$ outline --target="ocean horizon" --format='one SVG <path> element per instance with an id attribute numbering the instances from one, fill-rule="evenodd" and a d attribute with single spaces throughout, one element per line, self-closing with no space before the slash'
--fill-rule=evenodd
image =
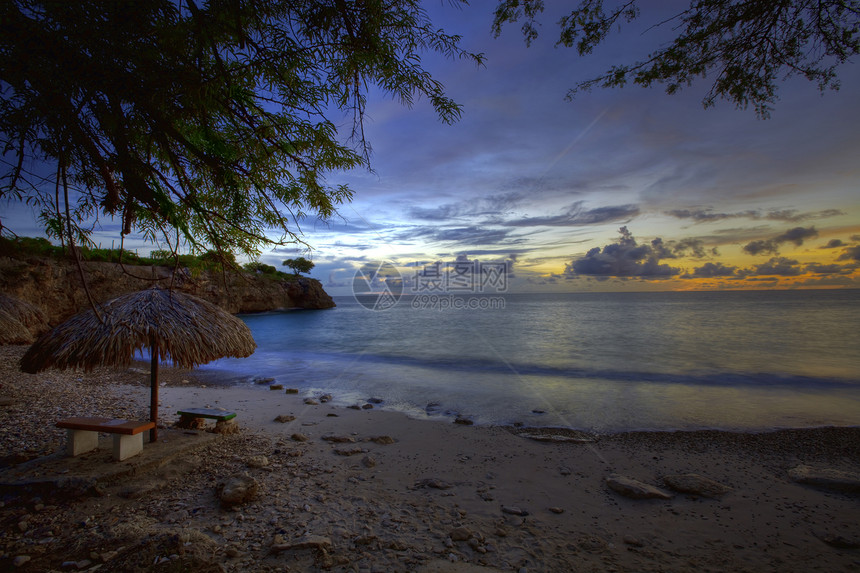
<path id="1" fill-rule="evenodd" d="M 528 426 L 560 426 L 593 432 L 712 429 L 750 431 L 805 427 L 860 426 L 860 290 L 837 290 L 512 294 L 454 296 L 404 296 L 379 311 L 361 297 L 335 297 L 336 308 L 319 311 L 283 311 L 239 316 L 249 325 L 259 349 L 246 359 L 223 359 L 200 367 L 224 382 L 256 391 L 268 390 L 254 381 L 270 378 L 307 396 L 331 394 L 335 405 L 363 404 L 372 399 L 378 408 L 400 411 L 414 417 L 449 421 L 460 415 L 478 424 L 520 424 Z"/>

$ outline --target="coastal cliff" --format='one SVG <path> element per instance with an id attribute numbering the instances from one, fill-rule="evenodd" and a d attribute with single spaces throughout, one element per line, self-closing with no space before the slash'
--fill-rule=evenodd
<path id="1" fill-rule="evenodd" d="M 144 289 L 156 283 L 160 286 L 196 296 L 216 304 L 230 313 L 250 313 L 281 309 L 324 309 L 336 306 L 318 280 L 302 277 L 279 279 L 252 273 L 219 273 L 211 271 L 194 272 L 181 268 L 174 274 L 174 267 L 146 266 L 127 266 L 105 262 L 82 262 L 84 273 L 90 293 L 96 302 L 103 302 L 128 292 Z M 89 306 L 77 265 L 68 261 L 49 258 L 31 257 L 24 259 L 0 257 L 0 291 L 34 304 L 44 311 L 53 326 Z"/>

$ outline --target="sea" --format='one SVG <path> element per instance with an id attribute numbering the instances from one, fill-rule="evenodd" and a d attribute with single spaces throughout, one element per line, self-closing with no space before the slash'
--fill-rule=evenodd
<path id="1" fill-rule="evenodd" d="M 222 359 L 201 367 L 226 383 L 247 388 L 248 392 L 270 391 L 259 380 L 270 378 L 309 397 L 331 393 L 334 404 L 345 406 L 373 403 L 375 408 L 399 411 L 412 417 L 451 422 L 459 416 L 478 424 L 521 424 L 527 426 L 565 427 L 597 433 L 707 429 L 762 431 L 785 428 L 860 425 L 860 290 L 759 291 L 512 294 L 452 298 L 405 296 L 377 307 L 366 297 L 335 297 L 336 309 L 298 310 L 242 315 L 259 347 L 246 359 Z"/>

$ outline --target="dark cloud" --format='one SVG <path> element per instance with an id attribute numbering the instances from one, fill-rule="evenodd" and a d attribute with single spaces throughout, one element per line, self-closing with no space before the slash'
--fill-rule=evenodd
<path id="1" fill-rule="evenodd" d="M 743 247 L 744 251 L 752 255 L 767 254 L 777 254 L 779 251 L 779 245 L 788 242 L 801 246 L 805 240 L 819 236 L 817 230 L 813 227 L 806 228 L 802 227 L 795 227 L 779 235 L 770 239 L 752 241 Z"/>
<path id="2" fill-rule="evenodd" d="M 753 276 L 796 276 L 801 274 L 801 269 L 797 260 L 791 259 L 784 257 L 774 257 L 765 263 L 756 266 L 749 274 Z"/>
<path id="3" fill-rule="evenodd" d="M 696 268 L 690 273 L 685 274 L 682 278 L 705 278 L 728 277 L 735 276 L 738 267 L 728 266 L 721 263 L 716 263 L 708 262 L 700 267 Z"/>
<path id="4" fill-rule="evenodd" d="M 509 240 L 510 231 L 502 229 L 496 229 L 474 226 L 450 228 L 442 228 L 423 226 L 402 231 L 395 236 L 395 240 L 404 241 L 416 239 L 466 243 L 471 244 L 493 244 L 505 242 Z"/>
<path id="5" fill-rule="evenodd" d="M 753 255 L 766 254 L 774 254 L 778 253 L 778 245 L 772 240 L 757 240 L 749 243 L 743 247 L 743 250 L 749 254 Z"/>
<path id="6" fill-rule="evenodd" d="M 822 249 L 827 249 L 838 248 L 844 246 L 845 246 L 845 244 L 842 240 L 838 239 L 831 239 L 827 244 L 820 247 Z"/>
<path id="7" fill-rule="evenodd" d="M 638 215 L 640 211 L 638 207 L 630 204 L 624 205 L 601 207 L 590 209 L 583 209 L 584 201 L 578 201 L 569 206 L 562 214 L 542 217 L 527 217 L 500 222 L 503 226 L 523 227 L 546 226 L 569 226 L 592 225 L 622 220 L 628 220 Z"/>
<path id="8" fill-rule="evenodd" d="M 417 219 L 435 221 L 443 221 L 465 217 L 496 216 L 509 210 L 521 203 L 526 195 L 520 192 L 510 192 L 451 203 L 432 208 L 416 207 L 411 208 L 408 212 L 409 217 Z"/>
<path id="9" fill-rule="evenodd" d="M 758 210 L 748 210 L 731 213 L 724 213 L 716 212 L 711 208 L 694 208 L 692 209 L 679 209 L 667 211 L 666 214 L 681 219 L 691 219 L 697 222 L 710 222 L 728 219 L 745 218 L 756 220 L 769 220 L 787 222 L 801 222 L 806 220 L 832 217 L 845 214 L 839 209 L 829 209 L 816 212 L 799 213 L 796 209 L 773 210 L 765 212 Z"/>
<path id="10" fill-rule="evenodd" d="M 656 239 L 649 244 L 639 245 L 626 226 L 620 229 L 621 236 L 616 243 L 591 249 L 584 257 L 572 261 L 565 267 L 565 276 L 572 277 L 578 275 L 592 276 L 604 280 L 610 277 L 657 279 L 663 279 L 680 274 L 680 269 L 659 262 L 663 258 L 671 258 L 671 254 L 663 244 L 661 239 Z"/>
<path id="11" fill-rule="evenodd" d="M 806 265 L 805 270 L 807 272 L 823 275 L 833 275 L 848 274 L 853 272 L 853 266 L 851 265 L 828 264 L 816 263 L 811 263 Z"/>
<path id="12" fill-rule="evenodd" d="M 847 260 L 851 261 L 860 262 L 860 245 L 850 247 L 846 248 L 843 252 L 836 260 Z"/>
<path id="13" fill-rule="evenodd" d="M 679 256 L 691 256 L 697 258 L 702 258 L 710 254 L 717 255 L 717 251 L 716 248 L 706 251 L 703 240 L 696 238 L 686 238 L 672 244 L 672 248 L 674 253 Z"/>

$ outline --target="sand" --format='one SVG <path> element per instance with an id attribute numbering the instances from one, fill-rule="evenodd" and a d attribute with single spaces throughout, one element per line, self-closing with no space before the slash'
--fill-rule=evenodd
<path id="1" fill-rule="evenodd" d="M 554 429 L 530 430 L 411 419 L 378 405 L 371 409 L 354 409 L 323 402 L 308 406 L 303 396 L 257 387 L 238 389 L 215 385 L 198 372 L 164 369 L 161 393 L 164 449 L 178 442 L 167 427 L 177 420 L 176 410 L 189 407 L 223 408 L 238 412 L 239 435 L 222 435 L 162 466 L 101 485 L 77 496 L 5 487 L 0 508 L 0 568 L 26 571 L 75 570 L 128 571 L 364 571 L 473 572 L 498 571 L 860 571 L 860 495 L 853 480 L 860 474 L 860 428 L 820 428 L 749 434 L 712 431 L 686 432 L 639 432 L 594 436 Z M 24 347 L 0 347 L 0 396 L 13 403 L 0 407 L 0 453 L 8 474 L 28 458 L 31 465 L 63 449 L 64 435 L 52 422 L 71 414 L 146 418 L 149 392 L 146 370 L 22 374 L 14 367 Z M 256 491 L 251 500 L 227 506 L 218 498 L 224 483 L 241 475 L 252 478 Z M 655 488 L 664 498 L 628 498 L 608 485 L 633 481 Z M 810 472 L 844 478 L 817 485 L 799 482 L 798 466 Z M 696 494 L 685 490 L 690 480 L 708 479 Z"/>

